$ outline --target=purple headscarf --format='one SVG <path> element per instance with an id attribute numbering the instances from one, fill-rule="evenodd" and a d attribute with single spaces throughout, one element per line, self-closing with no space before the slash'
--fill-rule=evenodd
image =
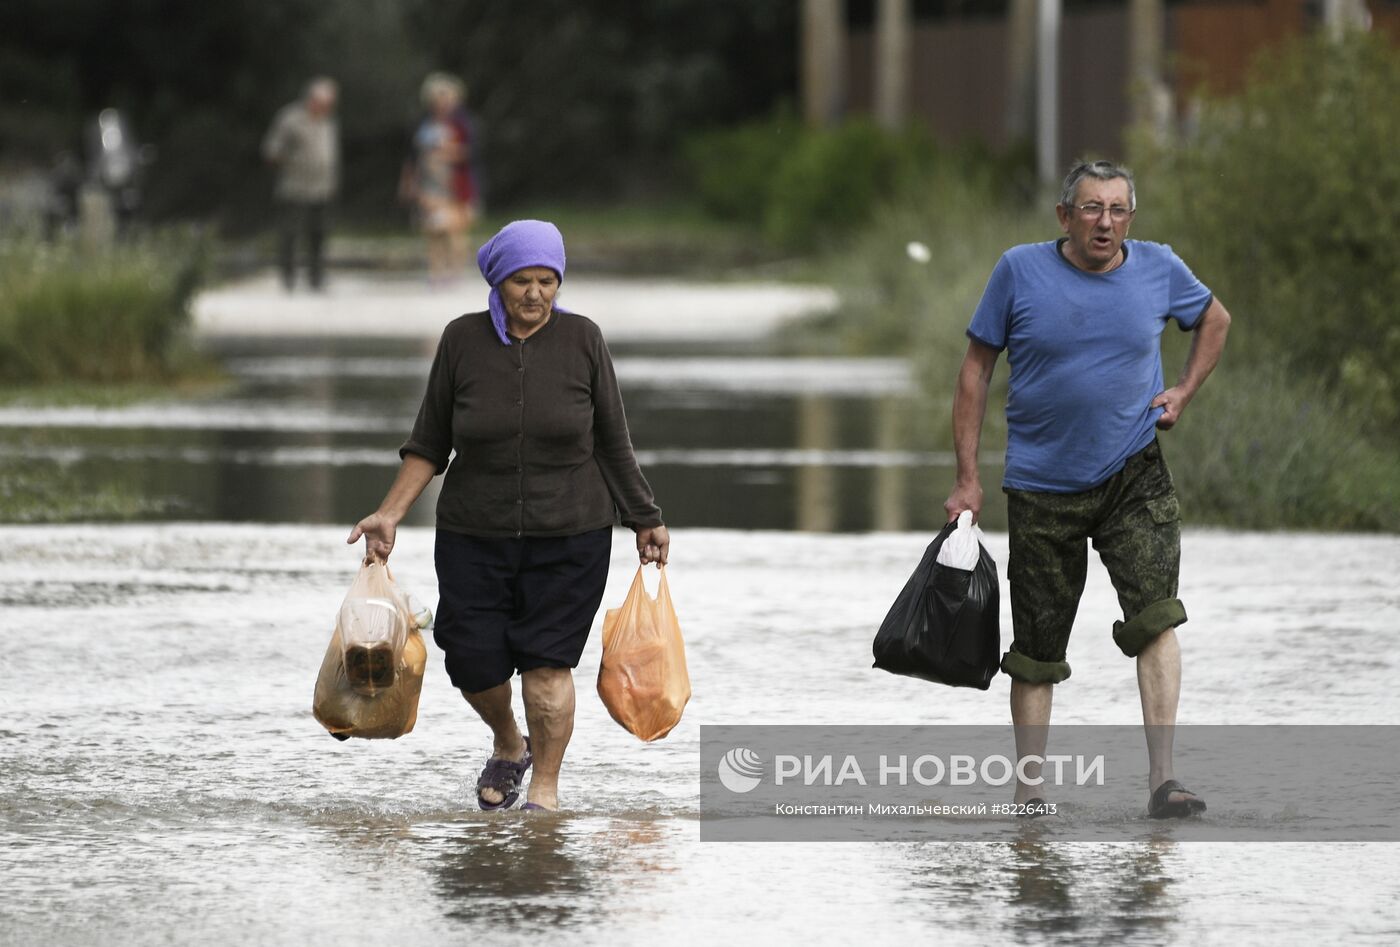
<path id="1" fill-rule="evenodd" d="M 499 288 L 508 277 L 522 269 L 533 267 L 546 267 L 552 269 L 562 283 L 565 270 L 565 253 L 562 235 L 552 223 L 536 220 L 519 220 L 508 224 L 482 246 L 478 254 L 478 265 L 483 276 L 492 287 L 489 296 L 489 306 L 495 331 L 504 345 L 511 345 L 507 332 L 507 315 Z M 561 307 L 555 306 L 555 311 L 568 312 Z"/>

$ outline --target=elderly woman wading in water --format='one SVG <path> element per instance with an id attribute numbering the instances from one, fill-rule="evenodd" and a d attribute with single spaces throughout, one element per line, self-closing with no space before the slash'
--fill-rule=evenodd
<path id="1" fill-rule="evenodd" d="M 517 802 L 524 774 L 533 767 L 525 808 L 556 809 L 560 766 L 573 729 L 575 698 L 572 678 L 603 595 L 614 521 L 633 529 L 641 563 L 666 563 L 670 538 L 634 455 L 610 354 L 595 323 L 554 305 L 566 267 L 562 236 L 551 223 L 525 220 L 508 224 L 481 249 L 477 262 L 491 289 L 488 311 L 461 316 L 445 327 L 413 432 L 401 448 L 402 467 L 378 510 L 355 525 L 347 542 L 366 537 L 366 556 L 387 561 L 398 525 L 434 475 L 447 472 L 437 505 L 435 561 L 440 590 L 435 639 L 444 652 L 449 678 L 493 732 L 493 749 L 476 785 L 481 809 L 505 809 Z M 528 734 L 521 734 L 512 707 L 512 675 L 519 671 Z"/>

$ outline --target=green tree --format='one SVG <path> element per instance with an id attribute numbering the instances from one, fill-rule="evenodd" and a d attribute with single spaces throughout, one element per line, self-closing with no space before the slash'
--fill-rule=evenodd
<path id="1" fill-rule="evenodd" d="M 12 159 L 45 161 L 59 148 L 82 151 L 84 127 L 105 106 L 124 110 L 140 140 L 157 146 L 158 161 L 149 178 L 148 202 L 153 212 L 207 213 L 220 206 L 238 206 L 259 190 L 256 145 L 271 112 L 294 86 L 293 74 L 303 72 L 309 31 L 321 15 L 315 0 L 290 0 L 273 4 L 239 0 L 209 4 L 189 4 L 163 0 L 9 0 L 0 7 L 0 81 L 9 105 L 0 116 L 0 150 Z"/>
<path id="2" fill-rule="evenodd" d="M 777 99 L 796 89 L 796 4 L 782 0 L 597 0 L 584 4 L 566 0 L 520 0 L 510 3 L 413 0 L 406 13 L 412 34 L 436 65 L 461 75 L 471 88 L 469 105 L 479 122 L 482 165 L 489 198 L 498 205 L 564 197 L 605 197 L 675 185 L 675 160 L 683 134 L 697 127 L 740 121 L 768 113 Z"/>
<path id="3" fill-rule="evenodd" d="M 265 219 L 271 184 L 257 147 L 275 109 L 297 96 L 309 76 L 326 73 L 341 81 L 345 209 L 361 219 L 393 215 L 396 178 L 419 110 L 417 88 L 431 68 L 459 73 L 470 85 L 488 194 L 498 205 L 558 198 L 604 198 L 677 185 L 673 157 L 686 130 L 765 114 L 796 86 L 796 5 L 786 0 L 632 0 L 482 2 L 475 0 L 224 0 L 215 4 L 165 0 L 8 0 L 0 6 L 0 160 L 47 163 L 59 149 L 80 149 L 82 128 L 102 107 L 121 107 L 139 137 L 159 150 L 148 185 L 148 209 L 156 217 L 217 215 L 226 225 L 243 228 Z"/>

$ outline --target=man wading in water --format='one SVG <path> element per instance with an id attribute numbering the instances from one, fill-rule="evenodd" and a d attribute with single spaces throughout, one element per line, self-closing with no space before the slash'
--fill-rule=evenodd
<path id="1" fill-rule="evenodd" d="M 1135 658 L 1149 757 L 1149 814 L 1176 818 L 1205 810 L 1205 802 L 1172 777 L 1172 743 L 1180 686 L 1180 654 L 1175 629 L 1188 618 L 1177 593 L 1180 546 L 1180 508 L 1154 429 L 1171 429 L 1220 359 L 1231 320 L 1225 308 L 1166 245 L 1125 239 L 1136 210 L 1132 177 L 1128 169 L 1101 161 L 1076 166 L 1066 178 L 1057 214 L 1064 237 L 1056 241 L 1018 246 L 1002 255 L 968 327 L 969 345 L 959 375 L 952 413 L 958 478 L 945 507 L 950 520 L 966 509 L 978 516 L 984 500 L 976 461 L 989 384 L 1000 351 L 1006 350 L 1010 369 L 1004 490 L 1008 497 L 1009 563 L 1014 640 L 1000 667 L 1012 678 L 1010 702 L 1019 757 L 1044 757 L 1054 685 L 1070 677 L 1066 648 L 1087 572 L 1087 541 L 1092 541 L 1116 589 L 1125 620 L 1115 623 L 1113 638 L 1125 655 Z M 1175 387 L 1164 387 L 1159 338 L 1171 318 L 1194 335 L 1185 367 Z M 1019 780 L 1015 800 L 1036 810 L 1036 787 Z M 1040 767 L 1027 764 L 1026 777 L 1036 780 Z"/>

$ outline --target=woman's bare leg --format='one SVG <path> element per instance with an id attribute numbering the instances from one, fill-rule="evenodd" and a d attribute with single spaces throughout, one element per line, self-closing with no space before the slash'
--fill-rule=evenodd
<path id="1" fill-rule="evenodd" d="M 522 673 L 522 691 L 534 762 L 528 793 L 528 801 L 548 809 L 558 809 L 558 781 L 563 758 L 573 730 L 575 711 L 575 690 L 571 668 L 537 668 Z"/>
<path id="2" fill-rule="evenodd" d="M 523 761 L 525 754 L 525 744 L 512 710 L 512 688 L 510 680 L 487 690 L 473 693 L 462 692 L 468 702 L 493 732 L 493 757 L 515 761 Z M 500 803 L 504 795 L 495 789 L 483 788 L 480 792 L 480 797 L 490 804 Z"/>

